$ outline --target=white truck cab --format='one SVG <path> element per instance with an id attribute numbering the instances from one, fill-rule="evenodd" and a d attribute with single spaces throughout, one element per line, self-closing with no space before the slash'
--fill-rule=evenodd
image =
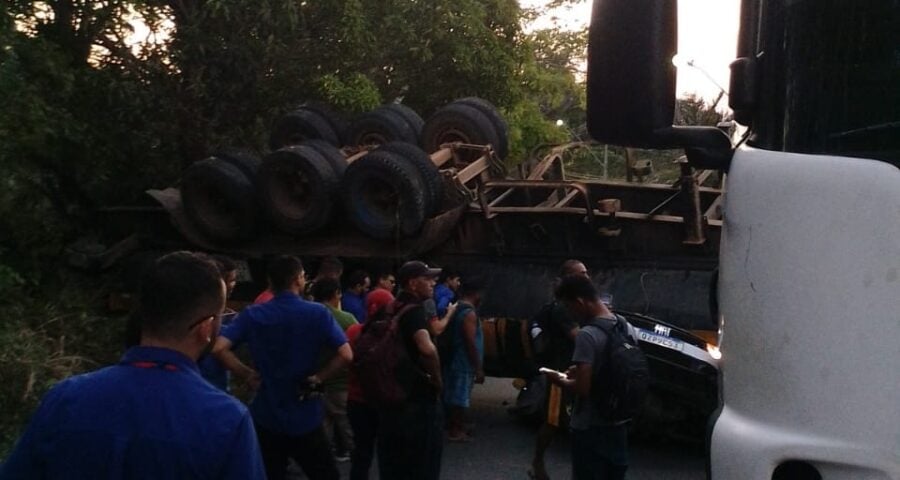
<path id="1" fill-rule="evenodd" d="M 730 102 L 736 121 L 748 127 L 746 136 L 733 143 L 709 128 L 672 127 L 676 9 L 674 0 L 595 0 L 588 75 L 589 129 L 599 141 L 649 148 L 683 147 L 693 165 L 727 171 L 717 293 L 720 323 L 720 408 L 709 422 L 709 475 L 714 480 L 900 479 L 900 159 L 900 2 L 887 0 L 744 0 L 736 63 L 732 64 Z"/>

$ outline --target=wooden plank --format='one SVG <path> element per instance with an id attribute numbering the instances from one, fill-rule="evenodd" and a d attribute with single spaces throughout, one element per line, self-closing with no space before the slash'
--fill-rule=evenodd
<path id="1" fill-rule="evenodd" d="M 715 171 L 716 170 L 701 170 L 697 177 L 697 181 L 698 185 L 702 185 Z"/>
<path id="2" fill-rule="evenodd" d="M 350 164 L 369 153 L 369 151 L 367 150 L 363 150 L 361 151 L 348 157 L 347 156 L 346 162 L 347 160 L 348 166 Z"/>
<path id="3" fill-rule="evenodd" d="M 587 179 L 578 181 L 592 187 L 602 187 L 621 188 L 631 190 L 645 190 L 664 191 L 675 192 L 680 188 L 665 184 L 635 183 L 630 183 L 621 181 L 605 180 L 597 180 Z M 700 193 L 721 193 L 721 189 L 709 187 L 699 187 Z"/>
<path id="4" fill-rule="evenodd" d="M 704 214 L 709 220 L 720 219 L 722 218 L 722 210 L 724 198 L 724 195 L 719 195 L 705 212 Z"/>
<path id="5" fill-rule="evenodd" d="M 498 206 L 500 202 L 501 202 L 510 196 L 514 192 L 515 188 L 509 188 L 489 203 L 488 207 L 493 207 Z"/>
<path id="6" fill-rule="evenodd" d="M 581 193 L 577 190 L 571 190 L 567 195 L 554 205 L 555 208 L 566 207 Z"/>
<path id="7" fill-rule="evenodd" d="M 542 159 L 534 168 L 530 173 L 527 178 L 529 180 L 538 180 L 542 179 L 544 175 L 551 167 L 556 160 L 561 159 L 559 155 L 555 153 L 551 153 Z"/>
<path id="8" fill-rule="evenodd" d="M 457 177 L 462 184 L 466 184 L 486 171 L 489 167 L 487 157 L 483 156 L 477 160 L 468 165 L 457 173 Z"/>
<path id="9" fill-rule="evenodd" d="M 449 161 L 454 157 L 452 148 L 443 148 L 431 154 L 430 157 L 435 166 L 439 168 Z"/>

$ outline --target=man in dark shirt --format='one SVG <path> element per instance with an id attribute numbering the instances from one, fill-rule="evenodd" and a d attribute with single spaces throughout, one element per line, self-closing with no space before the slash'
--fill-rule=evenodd
<path id="1" fill-rule="evenodd" d="M 554 384 L 575 392 L 575 402 L 570 424 L 572 435 L 573 480 L 620 480 L 624 478 L 627 467 L 627 420 L 621 421 L 608 420 L 610 412 L 601 411 L 595 379 L 608 378 L 609 372 L 607 347 L 608 337 L 605 328 L 580 328 L 576 337 L 572 360 L 573 365 L 567 373 L 546 374 Z M 557 290 L 557 296 L 582 325 L 603 323 L 631 338 L 633 345 L 637 344 L 633 327 L 610 311 L 600 298 L 599 292 L 589 279 L 581 276 L 565 277 Z"/>
<path id="2" fill-rule="evenodd" d="M 579 330 L 578 324 L 562 303 L 554 300 L 544 306 L 534 318 L 531 325 L 532 336 L 535 340 L 536 359 L 539 366 L 565 372 L 570 364 L 574 347 L 574 339 Z M 548 383 L 546 397 L 546 419 L 539 429 L 536 439 L 534 456 L 532 460 L 532 467 L 529 471 L 530 477 L 539 480 L 545 480 L 549 478 L 545 470 L 544 455 L 559 427 L 565 424 L 568 416 L 569 398 L 560 387 Z M 570 259 L 562 264 L 559 271 L 559 279 L 574 275 L 589 278 L 588 270 L 581 261 Z"/>
<path id="3" fill-rule="evenodd" d="M 218 479 L 264 479 L 265 475 L 252 422 L 246 408 L 230 396 L 206 382 L 200 375 L 195 362 L 215 338 L 225 302 L 225 287 L 218 269 L 206 257 L 186 252 L 178 252 L 162 257 L 146 270 L 141 281 L 140 303 L 136 313 L 140 326 L 140 344 L 128 350 L 119 364 L 65 380 L 54 387 L 44 398 L 30 425 L 0 471 L 0 479 L 66 478 L 71 479 L 154 479 L 173 478 Z"/>
<path id="4" fill-rule="evenodd" d="M 230 371 L 259 389 L 250 407 L 259 437 L 262 454 L 269 480 L 285 479 L 288 457 L 293 458 L 311 480 L 337 479 L 339 475 L 323 426 L 324 407 L 320 396 L 308 394 L 348 365 L 352 359 L 352 353 L 345 336 L 332 315 L 324 306 L 306 301 L 299 296 L 304 290 L 304 270 L 299 258 L 284 256 L 275 259 L 270 268 L 270 278 L 275 295 L 270 302 L 249 307 L 236 317 L 232 325 L 218 338 L 213 351 Z M 232 353 L 230 348 L 246 342 L 257 371 L 244 364 Z M 320 353 L 325 348 L 336 352 L 320 370 L 316 371 L 320 361 Z"/>
<path id="5" fill-rule="evenodd" d="M 397 298 L 397 304 L 416 306 L 408 310 L 397 320 L 401 339 L 416 372 L 407 388 L 408 400 L 399 406 L 380 408 L 377 450 L 380 478 L 396 480 L 435 480 L 439 478 L 443 439 L 442 435 L 443 419 L 439 397 L 442 385 L 440 361 L 429 331 L 430 316 L 420 303 L 432 297 L 435 280 L 441 270 L 430 268 L 420 261 L 411 261 L 403 265 L 397 273 L 402 291 Z"/>

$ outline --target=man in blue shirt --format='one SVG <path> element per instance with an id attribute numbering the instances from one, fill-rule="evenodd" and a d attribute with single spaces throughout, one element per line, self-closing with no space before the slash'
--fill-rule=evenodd
<path id="1" fill-rule="evenodd" d="M 199 358 L 197 362 L 201 374 L 208 382 L 226 392 L 229 392 L 229 373 L 219 361 L 216 357 L 208 353 Z M 237 282 L 238 267 L 237 263 L 229 257 L 222 255 L 214 255 L 212 258 L 217 265 L 221 273 L 226 286 L 226 300 L 231 297 Z M 221 321 L 222 328 L 226 328 L 238 313 L 227 307 L 226 307 L 222 314 Z"/>
<path id="2" fill-rule="evenodd" d="M 460 285 L 460 274 L 455 270 L 448 268 L 442 269 L 441 280 L 434 290 L 434 300 L 436 305 L 438 317 L 443 318 L 446 314 L 448 307 L 455 297 L 456 292 Z"/>
<path id="3" fill-rule="evenodd" d="M 258 390 L 250 408 L 259 438 L 264 463 L 269 480 L 285 479 L 288 457 L 293 458 L 311 480 L 340 478 L 323 426 L 324 409 L 321 396 L 311 392 L 320 392 L 322 382 L 329 379 L 352 362 L 352 352 L 344 334 L 329 311 L 324 306 L 303 300 L 300 296 L 305 286 L 304 271 L 300 259 L 284 255 L 275 259 L 270 266 L 269 276 L 275 296 L 269 302 L 249 307 L 239 314 L 217 340 L 213 352 L 229 370 Z M 247 343 L 256 369 L 248 367 L 235 356 L 230 348 Z M 319 369 L 321 351 L 334 351 L 323 367 Z"/>
<path id="4" fill-rule="evenodd" d="M 358 270 L 351 273 L 348 279 L 346 290 L 343 293 L 341 300 L 341 309 L 353 315 L 359 323 L 364 323 L 366 319 L 365 299 L 371 283 L 369 276 L 365 271 Z"/>
<path id="5" fill-rule="evenodd" d="M 151 479 L 174 478 L 211 479 L 264 479 L 265 475 L 251 418 L 244 406 L 200 377 L 195 361 L 209 346 L 217 334 L 225 299 L 225 287 L 217 267 L 203 256 L 186 252 L 178 252 L 161 257 L 145 273 L 142 279 L 140 304 L 136 313 L 141 325 L 140 345 L 130 348 L 118 364 L 88 374 L 72 377 L 56 385 L 44 398 L 26 431 L 0 471 L 0 479 L 66 478 L 71 479 Z"/>

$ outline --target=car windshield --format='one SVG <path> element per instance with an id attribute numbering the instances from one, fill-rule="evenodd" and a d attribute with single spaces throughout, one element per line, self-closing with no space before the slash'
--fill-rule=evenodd
<path id="1" fill-rule="evenodd" d="M 762 61 L 762 106 L 755 122 L 759 133 L 752 143 L 764 147 L 804 153 L 820 153 L 881 159 L 900 166 L 900 0 L 779 0 L 766 3 L 766 11 L 763 15 L 763 35 L 759 54 Z"/>

